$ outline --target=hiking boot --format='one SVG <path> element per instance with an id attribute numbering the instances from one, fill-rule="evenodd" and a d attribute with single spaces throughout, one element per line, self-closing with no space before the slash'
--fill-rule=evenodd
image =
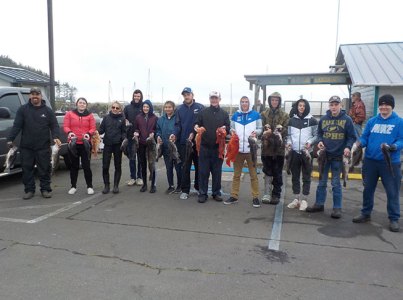
<path id="1" fill-rule="evenodd" d="M 146 192 L 147 190 L 147 185 L 143 185 L 140 190 L 140 192 Z"/>
<path id="2" fill-rule="evenodd" d="M 198 198 L 198 202 L 201 203 L 205 203 L 207 201 L 207 197 L 203 195 L 199 195 Z"/>
<path id="3" fill-rule="evenodd" d="M 354 217 L 352 220 L 353 223 L 365 223 L 370 221 L 371 219 L 372 218 L 368 215 L 362 215 L 361 213 L 361 215 Z"/>
<path id="4" fill-rule="evenodd" d="M 292 209 L 294 208 L 298 208 L 300 206 L 300 202 L 296 197 L 292 202 L 287 205 L 287 207 Z"/>
<path id="5" fill-rule="evenodd" d="M 174 193 L 175 189 L 173 186 L 171 186 L 166 190 L 166 194 L 170 194 Z"/>
<path id="6" fill-rule="evenodd" d="M 34 192 L 28 191 L 30 192 L 26 192 L 23 196 L 22 198 L 25 200 L 28 200 L 34 197 Z"/>
<path id="7" fill-rule="evenodd" d="M 181 193 L 180 197 L 179 198 L 183 200 L 184 200 L 188 199 L 189 195 L 188 193 L 183 193 L 185 192 Z"/>
<path id="8" fill-rule="evenodd" d="M 269 204 L 273 205 L 277 205 L 279 203 L 280 199 L 280 197 L 278 196 L 272 195 L 272 199 L 270 200 Z"/>
<path id="9" fill-rule="evenodd" d="M 118 185 L 115 185 L 113 188 L 112 192 L 115 194 L 119 193 L 119 189 Z"/>
<path id="10" fill-rule="evenodd" d="M 221 195 L 213 195 L 212 197 L 215 201 L 220 202 L 224 201 L 223 200 L 223 197 L 222 199 Z"/>
<path id="11" fill-rule="evenodd" d="M 301 200 L 299 208 L 300 211 L 305 211 L 308 206 L 308 204 L 306 200 Z"/>
<path id="12" fill-rule="evenodd" d="M 155 193 L 157 190 L 155 185 L 151 187 L 150 192 L 151 193 Z"/>
<path id="13" fill-rule="evenodd" d="M 133 186 L 136 182 L 136 180 L 134 179 L 129 179 L 131 180 L 127 181 L 127 185 L 129 186 Z"/>
<path id="14" fill-rule="evenodd" d="M 333 208 L 333 212 L 331 214 L 331 218 L 337 219 L 341 218 L 342 214 L 341 213 L 341 208 Z"/>
<path id="15" fill-rule="evenodd" d="M 390 223 L 389 228 L 391 232 L 398 232 L 400 231 L 400 227 L 398 221 L 390 221 Z"/>
<path id="16" fill-rule="evenodd" d="M 305 211 L 310 213 L 319 212 L 323 212 L 324 210 L 324 205 L 313 204 L 315 205 L 311 206 L 308 206 Z"/>
<path id="17" fill-rule="evenodd" d="M 110 185 L 109 184 L 105 184 L 104 187 L 104 189 L 102 191 L 103 194 L 108 194 L 110 191 Z"/>
<path id="18" fill-rule="evenodd" d="M 233 204 L 234 204 L 238 202 L 238 199 L 237 199 L 233 197 L 230 197 L 226 200 L 222 202 L 226 205 Z"/>
<path id="19" fill-rule="evenodd" d="M 260 207 L 260 202 L 258 198 L 253 198 L 252 203 L 253 207 L 258 208 Z"/>
<path id="20" fill-rule="evenodd" d="M 52 196 L 51 192 L 45 190 L 41 192 L 42 197 L 45 198 L 51 198 Z"/>
<path id="21" fill-rule="evenodd" d="M 141 178 L 137 178 L 137 180 L 135 182 L 137 186 L 143 186 L 143 180 Z"/>

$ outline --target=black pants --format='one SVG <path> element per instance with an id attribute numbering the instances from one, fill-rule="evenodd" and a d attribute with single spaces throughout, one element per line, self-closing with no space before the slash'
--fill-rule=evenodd
<path id="1" fill-rule="evenodd" d="M 147 158 L 146 153 L 147 149 L 146 145 L 141 144 L 139 145 L 138 154 L 138 158 L 140 162 L 142 174 L 143 181 L 143 185 L 147 186 L 148 179 L 147 174 L 148 167 L 147 164 Z M 155 186 L 156 182 L 156 174 L 155 169 L 152 175 L 151 186 Z"/>
<path id="2" fill-rule="evenodd" d="M 104 184 L 110 184 L 109 168 L 110 166 L 111 159 L 113 153 L 115 171 L 114 174 L 114 186 L 118 186 L 119 184 L 122 172 L 121 164 L 122 162 L 122 152 L 120 148 L 121 144 L 117 144 L 109 145 L 104 145 L 102 163 L 103 178 Z"/>
<path id="3" fill-rule="evenodd" d="M 81 163 L 84 173 L 85 180 L 87 185 L 87 188 L 91 188 L 93 187 L 92 182 L 92 172 L 90 166 L 90 161 L 88 153 L 86 152 L 83 144 L 77 144 L 77 155 L 76 157 L 69 152 L 70 159 L 71 161 L 70 176 L 71 182 L 71 186 L 75 188 L 77 187 L 77 183 L 79 167 L 80 160 L 81 158 Z"/>
<path id="4" fill-rule="evenodd" d="M 37 168 L 37 172 L 40 182 L 40 191 L 47 191 L 51 192 L 52 190 L 50 185 L 51 181 L 51 155 L 50 148 L 43 149 L 37 150 L 33 150 L 25 148 L 20 148 L 21 161 L 22 165 L 22 180 L 24 185 L 24 189 L 25 193 L 30 192 L 35 192 L 35 177 L 34 173 L 36 164 Z"/>
<path id="5" fill-rule="evenodd" d="M 221 195 L 221 186 L 222 166 L 223 160 L 218 157 L 218 147 L 210 148 L 205 147 L 201 145 L 199 160 L 200 164 L 199 175 L 199 197 L 203 196 L 207 197 L 209 176 L 211 172 L 212 178 L 212 196 Z"/>
<path id="6" fill-rule="evenodd" d="M 273 184 L 272 196 L 275 196 L 280 197 L 281 195 L 281 188 L 283 184 L 282 173 L 282 171 L 284 163 L 284 156 L 262 156 L 261 159 L 262 159 L 263 167 L 263 171 L 266 176 L 271 176 L 273 177 L 272 186 Z"/>
<path id="7" fill-rule="evenodd" d="M 195 171 L 194 188 L 199 191 L 199 160 L 198 155 L 196 151 L 195 146 L 193 148 L 193 152 L 186 161 L 186 144 L 180 144 L 178 149 L 181 162 L 179 165 L 182 171 L 181 182 L 181 189 L 183 193 L 189 194 L 191 185 L 191 176 L 190 176 L 192 161 L 194 166 Z"/>
<path id="8" fill-rule="evenodd" d="M 311 180 L 312 166 L 312 158 L 309 164 L 304 163 L 302 154 L 293 151 L 292 153 L 291 168 L 290 168 L 292 175 L 292 189 L 294 194 L 300 194 L 301 190 L 300 180 L 301 172 L 302 170 L 302 191 L 303 195 L 309 195 L 310 191 Z"/>

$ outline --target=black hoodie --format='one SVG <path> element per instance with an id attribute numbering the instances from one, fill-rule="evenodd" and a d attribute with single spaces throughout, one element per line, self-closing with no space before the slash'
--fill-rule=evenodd
<path id="1" fill-rule="evenodd" d="M 51 138 L 54 139 L 59 138 L 60 134 L 60 129 L 55 115 L 51 108 L 47 107 L 46 103 L 43 99 L 40 106 L 36 106 L 32 105 L 31 101 L 21 106 L 17 111 L 13 126 L 8 138 L 8 141 L 14 141 L 21 130 L 21 138 L 20 147 L 35 150 L 42 150 L 50 147 L 51 143 Z"/>

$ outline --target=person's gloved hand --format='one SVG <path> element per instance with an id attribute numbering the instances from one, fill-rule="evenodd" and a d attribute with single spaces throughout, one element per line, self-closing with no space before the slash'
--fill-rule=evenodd
<path id="1" fill-rule="evenodd" d="M 7 147 L 10 149 L 14 147 L 14 143 L 12 141 L 8 141 L 7 143 Z"/>
<path id="2" fill-rule="evenodd" d="M 68 139 L 70 139 L 76 137 L 76 136 L 73 132 L 69 132 L 71 133 L 68 133 Z"/>
<path id="3" fill-rule="evenodd" d="M 83 135 L 83 138 L 87 140 L 91 139 L 90 138 L 90 135 L 87 133 Z"/>

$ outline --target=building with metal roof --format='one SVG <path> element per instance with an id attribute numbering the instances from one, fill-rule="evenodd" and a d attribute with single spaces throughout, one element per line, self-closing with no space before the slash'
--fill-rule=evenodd
<path id="1" fill-rule="evenodd" d="M 31 87 L 36 86 L 41 88 L 45 93 L 48 89 L 46 88 L 49 86 L 50 78 L 44 75 L 36 73 L 32 71 L 21 68 L 17 68 L 11 67 L 0 66 L 0 86 L 23 87 Z"/>
<path id="2" fill-rule="evenodd" d="M 336 59 L 335 64 L 330 66 L 330 73 L 288 74 L 245 75 L 245 79 L 249 82 L 251 91 L 253 88 L 255 92 L 255 101 L 257 101 L 260 90 L 262 88 L 264 100 L 267 100 L 266 89 L 268 85 L 303 85 L 318 84 L 341 85 L 347 85 L 349 89 L 350 95 L 354 92 L 359 91 L 366 106 L 368 118 L 377 113 L 377 100 L 379 96 L 387 93 L 392 94 L 395 98 L 396 103 L 395 110 L 400 116 L 403 116 L 403 42 L 391 42 L 385 43 L 347 44 L 340 45 Z"/>

